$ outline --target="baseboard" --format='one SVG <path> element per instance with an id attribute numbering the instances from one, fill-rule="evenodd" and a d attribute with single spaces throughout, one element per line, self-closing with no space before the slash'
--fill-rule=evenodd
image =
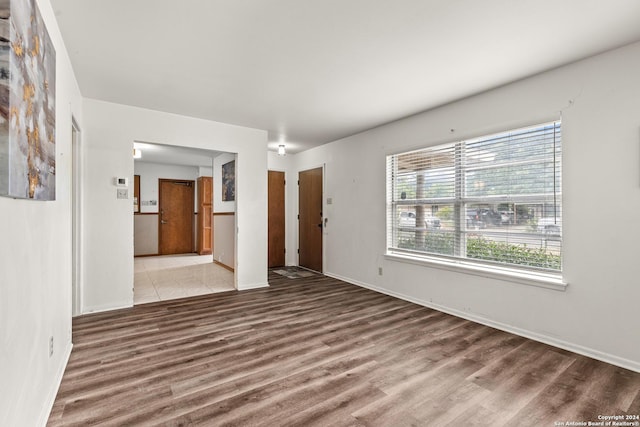
<path id="1" fill-rule="evenodd" d="M 356 280 L 328 272 L 324 275 L 358 286 L 423 306 L 455 316 L 533 340 L 582 355 L 614 365 L 640 373 L 640 362 L 627 359 L 552 337 L 516 327 L 489 319 L 484 317 L 461 311 L 444 306 L 378 287 Z"/>
<path id="2" fill-rule="evenodd" d="M 269 288 L 269 287 L 268 283 L 257 283 L 259 284 L 255 284 L 243 285 L 242 287 L 238 286 L 237 289 L 239 291 L 250 290 L 254 289 Z"/>
<path id="3" fill-rule="evenodd" d="M 90 307 L 84 307 L 84 311 L 81 315 L 103 312 L 122 309 L 128 308 L 132 308 L 133 306 L 132 302 L 122 302 L 116 304 L 110 305 L 106 305 Z"/>
<path id="4" fill-rule="evenodd" d="M 66 352 L 63 358 L 63 362 L 59 368 L 56 376 L 55 387 L 49 390 L 48 396 L 41 413 L 39 419 L 38 426 L 46 426 L 52 409 L 66 369 L 71 353 L 73 346 L 71 342 L 67 347 Z"/>
<path id="5" fill-rule="evenodd" d="M 215 260 L 213 262 L 218 265 L 232 272 L 235 272 L 234 268 L 227 265 L 219 261 Z"/>

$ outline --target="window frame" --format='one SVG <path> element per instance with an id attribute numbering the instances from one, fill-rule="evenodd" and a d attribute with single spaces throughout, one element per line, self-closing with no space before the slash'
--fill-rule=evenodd
<path id="1" fill-rule="evenodd" d="M 554 136 L 554 157 L 553 215 L 562 223 L 562 186 L 561 182 L 562 146 L 561 138 L 562 128 L 561 119 L 551 121 L 481 136 L 386 155 L 386 182 L 387 186 L 386 225 L 386 259 L 456 271 L 460 271 L 470 274 L 494 278 L 559 290 L 564 290 L 568 284 L 563 280 L 562 265 L 557 270 L 467 257 L 467 233 L 466 212 L 473 203 L 480 204 L 492 202 L 499 203 L 526 203 L 527 199 L 544 199 L 550 196 L 545 192 L 535 195 L 519 194 L 512 197 L 470 196 L 468 195 L 465 181 L 469 172 L 481 168 L 481 166 L 467 166 L 464 151 L 469 144 L 498 136 L 553 126 Z M 433 154 L 452 146 L 454 150 L 454 164 L 448 168 L 454 168 L 454 195 L 447 197 L 401 200 L 394 196 L 398 178 L 398 157 L 406 154 L 419 153 Z M 395 223 L 399 205 L 418 206 L 436 205 L 453 205 L 454 237 L 454 253 L 450 255 L 397 247 L 401 225 Z M 558 138 L 560 157 L 556 166 L 555 129 L 561 130 Z M 489 169 L 513 164 L 493 161 L 485 167 Z M 534 164 L 543 162 L 535 160 L 522 160 L 519 164 Z M 563 236 L 561 229 L 558 238 L 561 257 Z M 557 176 L 561 180 L 556 187 Z"/>

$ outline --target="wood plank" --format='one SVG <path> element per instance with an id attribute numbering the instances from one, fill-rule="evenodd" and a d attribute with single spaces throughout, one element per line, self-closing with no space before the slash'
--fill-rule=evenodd
<path id="1" fill-rule="evenodd" d="M 292 279 L 269 272 L 270 288 L 199 296 L 78 317 L 73 320 L 74 347 L 47 425 L 58 426 L 101 424 L 106 426 L 209 425 L 392 426 L 414 425 L 543 426 L 566 420 L 597 421 L 598 414 L 636 414 L 640 412 L 640 374 L 630 371 L 316 274 L 304 279 Z"/>

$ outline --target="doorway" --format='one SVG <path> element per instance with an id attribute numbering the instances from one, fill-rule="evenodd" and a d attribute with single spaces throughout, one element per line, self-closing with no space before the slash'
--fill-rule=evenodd
<path id="1" fill-rule="evenodd" d="M 237 154 L 206 149 L 168 145 L 135 140 L 132 147 L 140 152 L 140 157 L 134 159 L 134 175 L 139 176 L 140 188 L 138 195 L 139 212 L 134 209 L 134 240 L 133 244 L 134 262 L 134 304 L 139 304 L 235 289 L 236 277 L 233 268 L 236 251 L 235 242 L 235 201 L 227 202 L 222 200 L 221 189 L 222 167 L 235 159 Z M 191 221 L 184 221 L 184 237 L 180 239 L 185 245 L 181 248 L 166 248 L 167 239 L 171 217 L 170 206 L 166 206 L 167 196 L 165 191 L 183 190 L 190 195 L 177 205 L 184 207 Z M 162 180 L 185 185 L 181 187 L 161 184 Z M 166 252 L 180 252 L 170 255 Z"/>
<path id="2" fill-rule="evenodd" d="M 220 292 L 234 291 L 234 273 L 213 262 L 211 255 L 199 255 L 195 253 L 183 254 L 134 258 L 134 269 L 135 273 L 134 286 L 134 305 L 196 296 Z"/>
<path id="3" fill-rule="evenodd" d="M 181 180 L 159 179 L 159 226 L 158 237 L 159 241 L 158 250 L 160 255 L 181 254 L 194 252 L 193 241 L 194 195 L 195 180 Z"/>
<path id="4" fill-rule="evenodd" d="M 318 272 L 323 272 L 323 215 L 322 208 L 323 186 L 323 167 L 313 169 L 299 172 L 299 266 Z"/>
<path id="5" fill-rule="evenodd" d="M 268 170 L 268 268 L 285 266 L 285 172 Z"/>

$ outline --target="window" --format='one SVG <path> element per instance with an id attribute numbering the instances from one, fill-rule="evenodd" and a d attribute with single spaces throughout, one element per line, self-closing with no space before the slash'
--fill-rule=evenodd
<path id="1" fill-rule="evenodd" d="M 562 241 L 561 198 L 561 123 L 558 121 L 531 127 L 389 156 L 387 160 L 387 240 L 388 252 L 430 258 L 458 260 L 486 265 L 555 273 L 561 272 Z"/>

